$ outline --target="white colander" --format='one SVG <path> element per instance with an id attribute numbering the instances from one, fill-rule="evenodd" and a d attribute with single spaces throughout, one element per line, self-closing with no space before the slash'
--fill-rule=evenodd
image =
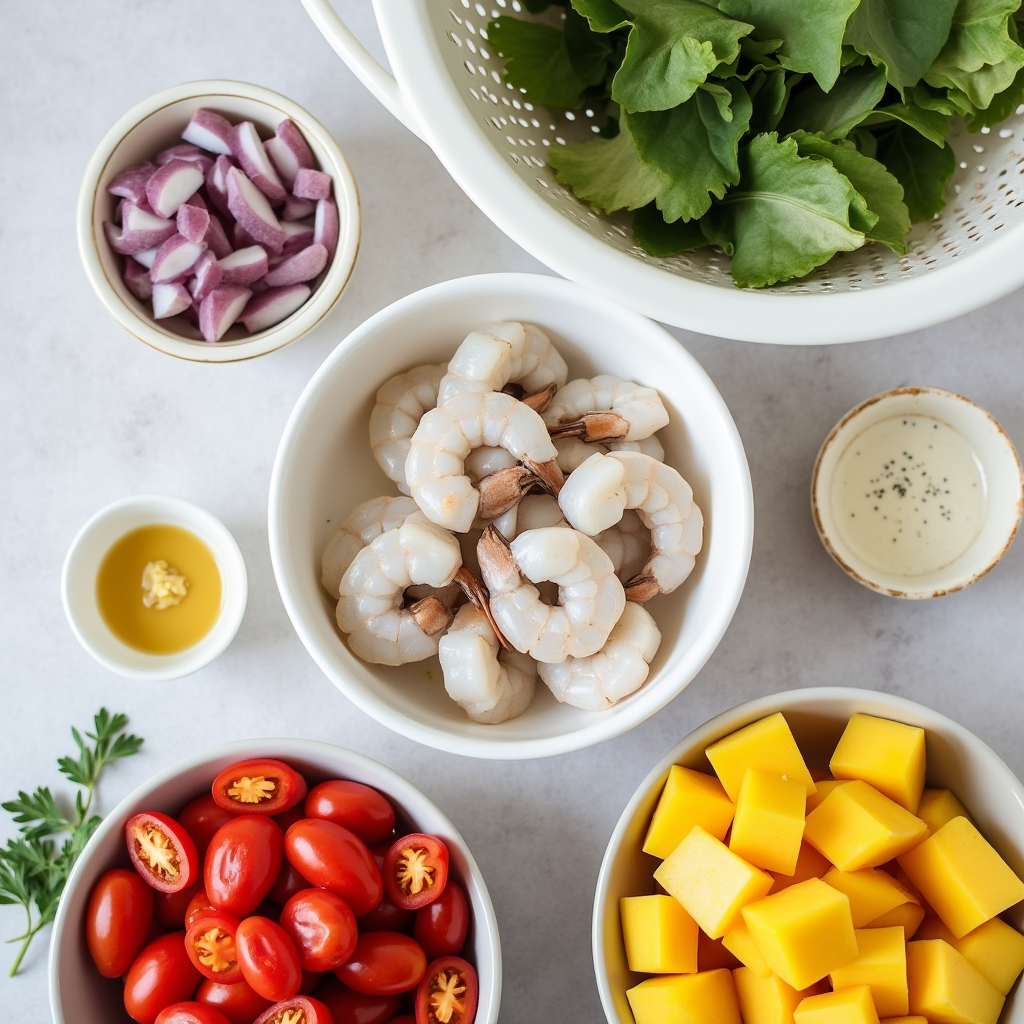
<path id="1" fill-rule="evenodd" d="M 634 245 L 626 216 L 601 216 L 557 183 L 545 157 L 548 147 L 590 138 L 596 111 L 557 114 L 530 104 L 502 81 L 503 64 L 486 39 L 486 22 L 500 15 L 525 16 L 518 0 L 374 0 L 374 10 L 394 78 L 370 55 L 326 0 L 301 0 L 314 22 L 346 64 L 386 107 L 431 148 L 464 191 L 495 224 L 531 254 L 562 275 L 661 321 L 698 332 L 754 342 L 816 344 L 856 341 L 908 332 L 960 315 L 1004 295 L 1024 283 L 1024 105 L 1000 127 L 975 135 L 958 126 L 951 141 L 959 160 L 944 212 L 931 223 L 915 226 L 906 256 L 897 256 L 876 243 L 838 256 L 808 277 L 766 290 L 739 289 L 732 283 L 727 256 L 709 248 L 670 258 L 653 258 Z"/>

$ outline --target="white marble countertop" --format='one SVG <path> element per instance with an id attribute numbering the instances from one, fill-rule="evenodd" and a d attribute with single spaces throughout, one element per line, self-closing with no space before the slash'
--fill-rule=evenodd
<path id="1" fill-rule="evenodd" d="M 1024 292 L 957 321 L 906 337 L 836 348 L 760 347 L 674 331 L 706 367 L 732 409 L 746 445 L 754 482 L 756 529 L 749 583 L 733 624 L 704 671 L 670 706 L 633 732 L 591 750 L 545 761 L 494 764 L 440 754 L 394 735 L 358 711 L 334 689 L 302 648 L 283 610 L 271 571 L 265 518 L 275 448 L 292 406 L 314 370 L 346 333 L 378 309 L 416 288 L 463 274 L 508 270 L 547 272 L 474 209 L 431 154 L 364 91 L 321 38 L 296 0 L 8 2 L 0 7 L 0 85 L 6 110 L 0 154 L 0 319 L 5 357 L 0 375 L 0 532 L 1 796 L 44 783 L 67 792 L 54 761 L 72 749 L 68 726 L 86 724 L 100 705 L 127 712 L 146 741 L 143 755 L 110 769 L 101 787 L 101 809 L 108 809 L 137 784 L 178 757 L 228 739 L 272 734 L 311 737 L 354 747 L 401 771 L 436 801 L 464 834 L 485 872 L 500 922 L 505 976 L 502 1020 L 596 1022 L 601 1016 L 588 945 L 592 895 L 604 844 L 632 791 L 661 754 L 698 723 L 738 702 L 781 689 L 822 684 L 875 687 L 928 703 L 976 732 L 1022 775 L 1024 545 L 1018 543 L 993 573 L 964 592 L 933 602 L 903 603 L 877 596 L 851 581 L 832 564 L 815 535 L 808 508 L 809 475 L 819 444 L 836 420 L 857 401 L 892 386 L 922 383 L 959 390 L 985 407 L 1024 445 Z M 285 93 L 320 118 L 346 151 L 360 185 L 364 217 L 363 247 L 354 278 L 341 302 L 315 333 L 280 353 L 247 363 L 212 367 L 175 361 L 141 345 L 113 322 L 89 288 L 76 251 L 74 214 L 80 178 L 95 144 L 124 110 L 161 87 L 207 76 L 248 80 Z M 90 659 L 67 628 L 59 596 L 60 565 L 73 535 L 94 511 L 116 498 L 155 490 L 195 501 L 223 519 L 241 544 L 250 575 L 249 607 L 236 641 L 212 667 L 182 682 L 144 686 L 117 678 Z M 0 1018 L 7 1024 L 48 1021 L 45 941 L 36 941 L 17 977 L 0 981 Z M 350 0 L 341 6 L 367 40 L 374 38 L 369 4 Z M 20 910 L 0 907 L 0 937 L 22 930 Z M 5 814 L 0 838 L 13 830 Z"/>

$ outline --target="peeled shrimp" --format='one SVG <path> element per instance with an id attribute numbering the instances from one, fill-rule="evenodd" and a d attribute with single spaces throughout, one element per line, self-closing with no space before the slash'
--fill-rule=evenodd
<path id="1" fill-rule="evenodd" d="M 626 594 L 630 600 L 643 602 L 661 593 L 670 593 L 683 583 L 692 570 L 703 541 L 703 515 L 693 500 L 692 488 L 674 468 L 639 453 L 615 452 L 594 455 L 569 476 L 559 495 L 559 505 L 571 526 L 593 537 L 619 522 L 625 509 L 636 509 L 641 521 L 651 532 L 651 555 L 642 571 L 626 583 Z"/>
<path id="2" fill-rule="evenodd" d="M 606 709 L 641 687 L 648 677 L 650 663 L 659 648 L 662 636 L 652 616 L 639 604 L 628 602 L 606 643 L 598 653 L 586 658 L 570 658 L 559 664 L 539 664 L 538 672 L 558 701 L 583 709 L 595 711 Z"/>
<path id="3" fill-rule="evenodd" d="M 553 438 L 571 436 L 578 437 L 587 442 L 638 441 L 649 437 L 668 423 L 669 416 L 657 391 L 611 375 L 600 375 L 591 379 L 572 380 L 557 392 L 543 414 Z"/>
<path id="4" fill-rule="evenodd" d="M 520 533 L 530 530 L 547 527 L 559 527 L 568 528 L 568 524 L 555 498 L 547 494 L 527 494 L 512 509 L 493 521 L 495 526 L 507 540 L 511 541 Z"/>
<path id="5" fill-rule="evenodd" d="M 369 432 L 371 450 L 385 474 L 395 483 L 403 494 L 410 494 L 405 475 L 405 464 L 410 445 L 410 440 L 423 414 L 437 405 L 438 387 L 447 370 L 447 363 L 420 365 L 390 378 L 377 392 L 375 405 L 370 417 Z"/>
<path id="6" fill-rule="evenodd" d="M 564 474 L 570 474 L 595 453 L 606 453 L 610 451 L 633 451 L 648 455 L 658 461 L 664 461 L 665 451 L 657 436 L 653 435 L 636 441 L 607 441 L 603 443 L 592 442 L 588 443 L 575 436 L 553 438 L 557 454 L 557 461 Z"/>
<path id="7" fill-rule="evenodd" d="M 447 692 L 466 712 L 471 720 L 485 724 L 497 724 L 519 715 L 528 707 L 535 693 L 537 667 L 533 659 L 516 651 L 501 650 L 495 633 L 484 614 L 472 605 L 465 605 L 460 609 L 448 631 L 440 640 L 438 652 Z"/>
<path id="8" fill-rule="evenodd" d="M 594 539 L 610 558 L 616 575 L 623 581 L 628 581 L 642 571 L 651 553 L 651 533 L 634 510 L 626 509 L 618 523 L 596 535 Z"/>
<path id="9" fill-rule="evenodd" d="M 534 529 L 519 534 L 510 544 L 492 527 L 486 529 L 477 548 L 481 571 L 490 593 L 489 609 L 500 631 L 515 649 L 542 662 L 559 663 L 570 657 L 588 657 L 602 648 L 626 603 L 622 584 L 615 575 L 610 560 L 593 539 L 577 531 L 558 527 Z M 534 584 L 548 581 L 558 584 L 560 605 L 547 604 Z"/>

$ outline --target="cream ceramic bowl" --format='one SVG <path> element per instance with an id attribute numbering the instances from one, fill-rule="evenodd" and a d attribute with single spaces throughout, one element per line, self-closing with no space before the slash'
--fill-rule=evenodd
<path id="1" fill-rule="evenodd" d="M 654 893 L 653 872 L 660 861 L 641 850 L 646 831 L 671 766 L 675 764 L 710 773 L 712 769 L 704 754 L 706 747 L 736 730 L 776 712 L 783 712 L 810 767 L 825 767 L 849 718 L 855 713 L 868 713 L 926 729 L 928 787 L 951 789 L 970 812 L 981 831 L 1018 875 L 1024 876 L 1024 787 L 1000 758 L 987 745 L 957 723 L 928 708 L 902 698 L 875 691 L 824 687 L 790 691 L 761 698 L 728 710 L 693 731 L 674 747 L 642 782 L 622 814 L 609 841 L 598 878 L 592 928 L 592 946 L 598 988 L 608 1024 L 634 1024 L 625 991 L 646 977 L 629 971 L 622 939 L 619 912 L 619 897 Z M 1019 986 L 1007 999 L 999 1024 L 1024 1024 L 1024 1002 Z M 1006 915 L 1015 927 L 1024 930 L 1024 906 L 1021 902 Z"/>
<path id="2" fill-rule="evenodd" d="M 61 582 L 62 601 L 69 624 L 80 643 L 98 662 L 119 675 L 144 682 L 177 679 L 200 670 L 224 652 L 233 640 L 242 621 L 247 601 L 247 572 L 239 546 L 225 526 L 212 514 L 189 502 L 166 496 L 148 495 L 122 499 L 97 512 L 78 532 L 65 558 Z M 222 595 L 220 612 L 211 630 L 196 645 L 174 654 L 154 655 L 138 651 L 123 643 L 105 624 L 97 606 L 96 584 L 99 567 L 113 543 L 133 529 L 154 524 L 178 525 L 203 541 L 214 556 L 221 577 Z"/>
<path id="3" fill-rule="evenodd" d="M 832 430 L 819 452 L 812 477 L 811 494 L 812 513 L 818 534 L 830 555 L 853 579 L 876 591 L 894 597 L 918 599 L 942 596 L 970 585 L 993 568 L 1011 546 L 1024 510 L 1024 473 L 1011 439 L 990 414 L 959 394 L 929 387 L 903 387 L 877 395 L 851 410 Z M 976 456 L 985 488 L 985 516 L 978 533 L 965 550 L 942 567 L 925 574 L 909 576 L 880 570 L 852 547 L 839 527 L 832 497 L 837 468 L 845 452 L 865 430 L 878 423 L 901 415 L 925 416 L 948 425 L 965 438 Z"/>
<path id="4" fill-rule="evenodd" d="M 497 922 L 482 873 L 461 835 L 435 804 L 403 777 L 373 759 L 337 746 L 311 740 L 270 738 L 234 742 L 191 756 L 163 770 L 130 794 L 104 819 L 76 863 L 58 908 L 51 940 L 49 967 L 49 987 L 53 1024 L 131 1024 L 123 1008 L 121 981 L 101 978 L 94 966 L 84 942 L 84 916 L 92 887 L 102 874 L 115 867 L 129 867 L 123 830 L 129 817 L 146 809 L 176 814 L 184 804 L 208 790 L 216 774 L 235 761 L 268 756 L 288 762 L 301 772 L 311 784 L 335 777 L 354 780 L 382 791 L 411 829 L 443 838 L 450 852 L 450 874 L 464 886 L 473 913 L 464 956 L 476 966 L 480 984 L 476 1024 L 496 1024 L 501 992 L 501 958 Z"/>
<path id="5" fill-rule="evenodd" d="M 565 280 L 536 275 L 505 274 L 458 279 L 412 294 L 379 312 L 342 341 L 316 373 L 296 405 L 281 441 L 271 482 L 269 520 L 271 554 L 281 597 L 303 644 L 334 684 L 366 713 L 408 738 L 454 753 L 500 759 L 548 756 L 583 748 L 627 731 L 663 707 L 695 677 L 723 636 L 739 600 L 750 560 L 753 516 L 750 476 L 741 441 L 726 405 L 705 372 L 681 344 L 655 323 Z M 607 711 L 589 712 L 558 704 L 542 682 L 526 714 L 497 726 L 473 723 L 446 694 L 437 659 L 394 668 L 368 664 L 351 655 L 335 624 L 335 605 L 319 584 L 321 555 L 330 537 L 358 503 L 382 494 L 398 493 L 378 467 L 368 445 L 368 423 L 377 389 L 394 374 L 420 364 L 448 360 L 469 331 L 501 318 L 535 323 L 550 334 L 569 365 L 570 378 L 609 372 L 659 389 L 672 417 L 661 433 L 668 460 L 691 484 L 706 521 L 704 546 L 692 575 L 680 589 L 649 604 L 664 637 L 645 686 Z"/>
<path id="6" fill-rule="evenodd" d="M 162 352 L 185 359 L 204 362 L 232 362 L 266 354 L 295 341 L 318 324 L 338 300 L 354 269 L 360 238 L 360 210 L 355 180 L 343 153 L 325 127 L 306 110 L 278 93 L 242 82 L 210 80 L 184 84 L 159 92 L 138 104 L 121 117 L 101 141 L 87 167 L 79 195 L 77 221 L 79 249 L 90 283 L 112 316 L 134 336 Z M 181 316 L 162 321 L 153 320 L 150 308 L 131 293 L 122 280 L 123 258 L 110 249 L 102 224 L 111 220 L 119 199 L 105 191 L 110 181 L 125 168 L 154 158 L 158 151 L 181 142 L 180 134 L 197 108 L 211 108 L 235 123 L 250 119 L 265 139 L 271 135 L 280 121 L 289 117 L 303 133 L 321 170 L 331 174 L 340 221 L 339 243 L 333 259 L 311 286 L 314 292 L 303 306 L 280 324 L 250 336 L 240 324 L 230 328 L 223 341 L 209 345 Z"/>

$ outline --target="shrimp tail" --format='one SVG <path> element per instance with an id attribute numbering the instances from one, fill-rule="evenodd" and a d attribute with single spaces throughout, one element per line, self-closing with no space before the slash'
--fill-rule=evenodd
<path id="1" fill-rule="evenodd" d="M 661 587 L 651 571 L 645 569 L 630 580 L 623 586 L 627 600 L 642 604 L 662 593 Z"/>
<path id="2" fill-rule="evenodd" d="M 498 642 L 504 650 L 512 650 L 513 648 L 503 634 L 494 618 L 489 605 L 489 593 L 482 580 L 469 568 L 462 566 L 455 575 L 454 582 L 460 585 L 471 603 L 484 615 L 493 630 Z M 492 525 L 486 528 L 492 531 L 498 536 L 502 537 Z"/>
<path id="3" fill-rule="evenodd" d="M 557 462 L 557 458 L 547 462 L 539 463 L 529 458 L 523 458 L 523 464 L 537 478 L 537 482 L 545 491 L 553 496 L 557 497 L 564 483 L 564 475 Z"/>
<path id="4" fill-rule="evenodd" d="M 561 423 L 549 428 L 549 434 L 552 439 L 571 437 L 578 437 L 587 443 L 598 443 L 619 440 L 626 436 L 630 428 L 630 422 L 615 412 L 589 412 L 574 420 Z"/>
<path id="5" fill-rule="evenodd" d="M 433 596 L 427 596 L 409 606 L 408 610 L 416 623 L 426 636 L 430 636 L 448 629 L 454 618 L 454 613 L 441 600 Z"/>
<path id="6" fill-rule="evenodd" d="M 531 469 L 523 466 L 513 466 L 493 473 L 480 480 L 478 487 L 480 498 L 477 514 L 482 520 L 493 520 L 515 506 L 530 489 L 537 485 L 546 486 L 546 482 Z"/>
<path id="7" fill-rule="evenodd" d="M 540 391 L 530 395 L 526 395 L 520 399 L 525 404 L 540 414 L 542 414 L 549 406 L 558 388 L 557 382 L 552 382 L 547 387 Z"/>

